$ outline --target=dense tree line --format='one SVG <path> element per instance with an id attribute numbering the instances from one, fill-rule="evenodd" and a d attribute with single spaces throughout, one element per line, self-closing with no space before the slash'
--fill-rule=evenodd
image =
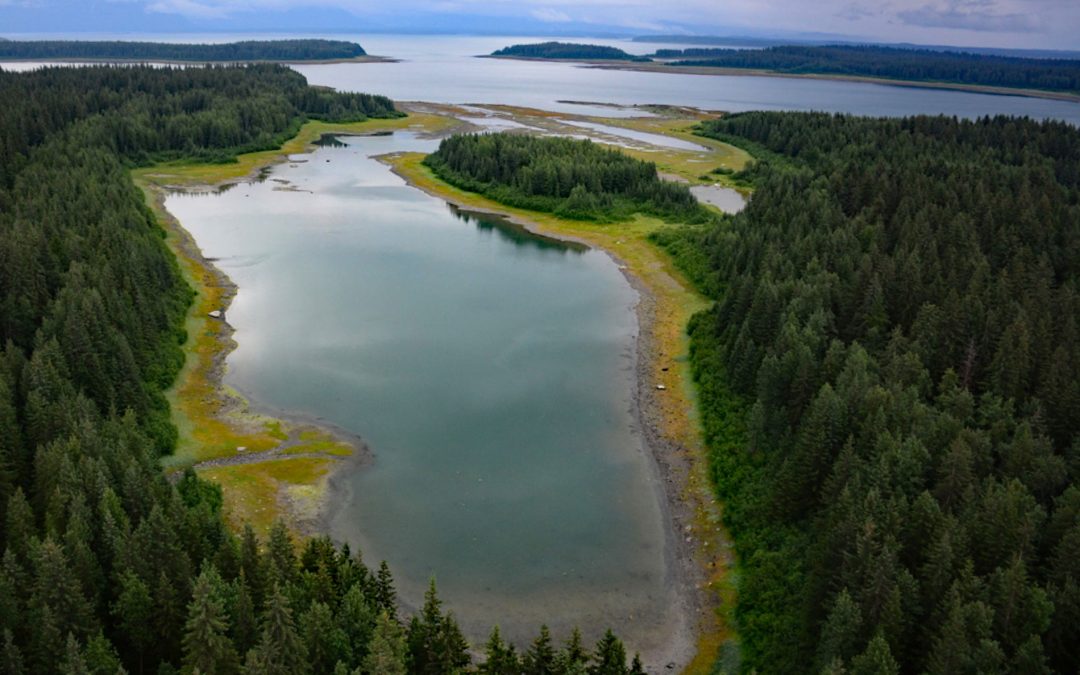
<path id="1" fill-rule="evenodd" d="M 750 169 L 757 188 L 747 209 L 716 226 L 668 230 L 657 237 L 718 304 L 692 321 L 692 358 L 716 483 L 743 566 L 738 613 L 746 668 L 768 673 L 1075 673 L 1080 667 L 1080 169 L 1080 131 L 1068 124 L 1002 117 L 965 121 L 942 117 L 875 119 L 817 114 L 745 113 L 704 124 L 700 133 L 765 150 L 769 157 Z"/>
<path id="2" fill-rule="evenodd" d="M 367 118 L 401 116 L 387 97 L 358 93 L 340 93 L 308 86 L 303 76 L 287 68 L 273 65 L 221 66 L 209 68 L 87 67 L 78 69 L 54 67 L 37 70 L 32 77 L 0 71 L 0 87 L 20 105 L 9 105 L 0 110 L 0 151 L 7 160 L 0 167 L 0 185 L 7 183 L 26 159 L 28 150 L 38 145 L 59 126 L 95 116 L 102 118 L 79 128 L 86 146 L 103 147 L 135 164 L 179 158 L 230 161 L 236 153 L 277 148 L 283 140 L 295 134 L 304 119 L 359 121 Z"/>
<path id="3" fill-rule="evenodd" d="M 915 81 L 940 82 L 1070 92 L 1080 92 L 1080 60 L 1023 58 L 995 55 L 858 45 L 832 45 L 828 46 L 776 46 L 763 49 L 703 50 L 710 53 L 701 58 L 676 61 L 671 65 L 770 70 L 789 74 L 822 74 L 860 76 Z"/>
<path id="4" fill-rule="evenodd" d="M 443 140 L 436 152 L 423 160 L 440 178 L 452 184 L 513 206 L 552 213 L 571 219 L 620 220 L 641 212 L 676 221 L 701 222 L 711 218 L 710 212 L 698 203 L 685 185 L 659 179 L 655 165 L 585 140 L 508 133 L 457 135 Z"/>
<path id="5" fill-rule="evenodd" d="M 659 49 L 652 55 L 656 58 L 663 59 L 693 59 L 711 57 L 721 57 L 730 54 L 733 50 L 729 47 L 720 47 L 716 48 L 700 47 L 701 48 L 668 49 Z"/>
<path id="6" fill-rule="evenodd" d="M 345 41 L 314 39 L 289 39 L 291 40 L 247 41 L 218 44 L 165 43 L 118 41 L 72 41 L 68 40 L 36 41 L 12 40 L 0 42 L 0 59 L 104 59 L 203 62 L 286 61 L 306 61 L 348 59 L 364 56 L 367 52 L 358 44 Z"/>
<path id="7" fill-rule="evenodd" d="M 615 47 L 584 44 L 553 42 L 534 44 L 524 44 L 509 46 L 493 52 L 491 56 L 548 59 L 601 60 L 648 61 L 647 57 L 633 55 Z"/>
<path id="8" fill-rule="evenodd" d="M 389 569 L 369 570 L 357 555 L 320 537 L 297 549 L 280 523 L 262 543 L 249 528 L 236 536 L 223 525 L 221 490 L 188 471 L 173 484 L 163 474 L 158 458 L 173 449 L 176 435 L 163 394 L 182 363 L 183 320 L 192 295 L 127 169 L 158 157 L 231 156 L 246 149 L 266 146 L 294 130 L 309 115 L 352 121 L 365 114 L 397 114 L 387 99 L 310 90 L 300 75 L 280 66 L 162 69 L 143 67 L 48 69 L 0 77 L 0 290 L 0 671 L 13 674 L 219 673 L 389 673 L 442 674 L 472 668 L 463 635 L 432 589 L 421 613 L 401 624 Z M 627 674 L 626 654 L 618 640 L 608 636 L 588 655 L 574 636 L 565 649 L 555 649 L 544 633 L 521 657 L 523 670 L 538 662 L 558 664 L 541 672 Z M 495 635 L 489 650 L 505 665 L 519 656 Z"/>

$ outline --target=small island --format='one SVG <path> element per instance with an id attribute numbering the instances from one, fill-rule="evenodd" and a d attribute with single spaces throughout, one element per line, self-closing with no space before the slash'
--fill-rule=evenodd
<path id="1" fill-rule="evenodd" d="M 586 140 L 504 133 L 458 135 L 443 139 L 437 151 L 423 161 L 439 178 L 456 187 L 483 195 L 495 201 L 515 207 L 554 214 L 561 218 L 610 222 L 626 220 L 638 212 L 674 222 L 704 223 L 714 221 L 714 215 L 697 201 L 686 185 L 663 180 L 658 176 L 656 166 Z"/>
<path id="2" fill-rule="evenodd" d="M 614 47 L 596 45 L 556 42 L 552 41 L 538 44 L 522 44 L 510 46 L 493 52 L 490 56 L 495 57 L 527 59 L 562 60 L 594 60 L 640 62 L 648 62 L 652 60 L 647 57 L 634 55 Z"/>
<path id="3" fill-rule="evenodd" d="M 0 59 L 13 60 L 144 61 L 209 63 L 214 62 L 294 62 L 365 60 L 382 60 L 368 56 L 362 46 L 349 41 L 314 39 L 288 39 L 290 40 L 245 41 L 217 44 L 186 44 L 124 41 L 86 41 L 56 40 L 38 41 L 6 40 L 0 41 Z"/>

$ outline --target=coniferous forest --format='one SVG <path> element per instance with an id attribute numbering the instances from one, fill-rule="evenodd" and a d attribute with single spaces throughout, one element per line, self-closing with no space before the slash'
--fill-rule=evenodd
<path id="1" fill-rule="evenodd" d="M 999 117 L 968 121 L 942 117 L 875 119 L 820 114 L 744 113 L 702 124 L 701 134 L 748 147 L 760 160 L 746 172 L 757 188 L 746 210 L 715 225 L 667 230 L 655 237 L 718 304 L 692 321 L 692 357 L 715 480 L 742 565 L 738 616 L 745 669 L 765 673 L 1075 673 L 1080 667 L 1080 225 L 1080 130 L 1063 123 Z"/>
<path id="2" fill-rule="evenodd" d="M 349 59 L 367 55 L 359 44 L 344 41 L 317 39 L 288 39 L 290 40 L 244 41 L 231 43 L 199 44 L 118 41 L 91 41 L 57 40 L 45 41 L 7 40 L 0 42 L 0 58 L 9 59 L 105 59 L 207 62 L 252 61 L 307 61 Z"/>
<path id="3" fill-rule="evenodd" d="M 192 295 L 127 169 L 161 159 L 227 159 L 242 151 L 275 147 L 309 118 L 343 121 L 398 115 L 388 98 L 311 89 L 300 75 L 281 66 L 260 66 L 175 69 L 140 67 L 52 68 L 0 77 L 0 277 L 0 670 L 6 673 L 258 673 L 449 673 L 471 668 L 468 645 L 432 586 L 421 612 L 402 625 L 390 572 L 384 565 L 373 572 L 349 549 L 317 537 L 296 548 L 280 523 L 262 543 L 249 528 L 236 535 L 223 525 L 221 490 L 190 471 L 170 482 L 157 460 L 172 450 L 176 436 L 163 395 L 182 363 L 183 319 Z M 533 645 L 520 655 L 493 633 L 482 672 L 623 673 L 641 671 L 637 664 L 627 667 L 624 646 L 609 632 L 590 655 L 576 635 L 561 649 L 543 629 Z"/>
<path id="4" fill-rule="evenodd" d="M 939 82 L 1080 93 L 1080 60 L 1042 59 L 972 53 L 862 45 L 801 46 L 786 45 L 755 49 L 709 49 L 661 50 L 655 55 L 662 58 L 683 58 L 672 65 L 774 70 L 780 73 L 846 75 L 917 81 Z"/>
<path id="5" fill-rule="evenodd" d="M 513 45 L 495 51 L 490 56 L 547 59 L 602 60 L 638 61 L 645 62 L 651 60 L 647 57 L 634 55 L 614 47 L 596 45 L 558 42 L 544 42 L 546 43 Z"/>
<path id="6" fill-rule="evenodd" d="M 458 187 L 478 193 L 511 206 L 553 213 L 561 217 L 586 220 L 623 220 L 637 213 L 643 213 L 679 222 L 704 222 L 713 218 L 712 213 L 698 203 L 685 185 L 659 179 L 655 164 L 642 161 L 590 141 L 509 133 L 456 135 L 442 141 L 437 151 L 423 160 L 440 178 Z"/>

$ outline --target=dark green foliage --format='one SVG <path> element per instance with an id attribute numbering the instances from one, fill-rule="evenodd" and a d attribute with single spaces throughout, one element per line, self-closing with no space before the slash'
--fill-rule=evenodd
<path id="1" fill-rule="evenodd" d="M 265 41 L 245 41 L 217 44 L 198 44 L 109 41 L 0 41 L 0 59 L 102 59 L 158 61 L 207 62 L 275 61 L 311 61 L 355 58 L 366 54 L 359 44 L 342 41 L 317 39 L 293 39 Z"/>
<path id="2" fill-rule="evenodd" d="M 469 662 L 467 646 L 456 623 L 451 614 L 442 612 L 442 602 L 438 596 L 433 578 L 425 595 L 425 602 L 420 615 L 413 618 L 408 627 L 407 642 L 410 658 L 410 672 L 419 675 L 439 675 L 443 673 L 451 673 L 466 666 Z"/>
<path id="3" fill-rule="evenodd" d="M 784 160 L 757 163 L 755 194 L 746 210 L 711 227 L 671 229 L 656 238 L 718 304 L 691 321 L 692 357 L 714 477 L 742 564 L 738 614 L 744 666 L 771 673 L 804 672 L 808 664 L 824 672 L 1077 672 L 1080 493 L 1077 489 L 1080 322 L 1080 132 L 1066 124 L 1006 118 L 960 121 L 948 118 L 872 119 L 816 114 L 745 113 L 703 124 L 702 134 L 754 143 Z"/>
<path id="4" fill-rule="evenodd" d="M 363 674 L 404 675 L 408 672 L 407 667 L 407 650 L 404 632 L 395 619 L 384 611 L 379 614 L 369 646 L 369 652 L 364 658 L 360 668 Z"/>
<path id="5" fill-rule="evenodd" d="M 628 672 L 625 649 L 620 641 L 609 629 L 598 643 L 594 652 L 592 662 L 589 666 L 587 672 L 591 675 L 627 675 Z"/>
<path id="6" fill-rule="evenodd" d="M 655 165 L 584 140 L 501 133 L 495 134 L 455 135 L 442 141 L 438 150 L 423 161 L 441 178 L 454 185 L 512 206 L 553 213 L 564 218 L 608 221 L 626 219 L 638 212 L 653 215 L 676 222 L 708 222 L 713 215 L 695 199 L 686 186 L 659 179 Z"/>
<path id="7" fill-rule="evenodd" d="M 552 42 L 546 42 L 537 44 L 523 44 L 506 47 L 493 52 L 491 56 L 546 59 L 597 60 L 614 60 L 644 62 L 651 61 L 648 57 L 633 55 L 614 47 L 572 43 Z"/>
<path id="8" fill-rule="evenodd" d="M 223 599 L 219 597 L 222 583 L 216 572 L 209 568 L 196 579 L 183 635 L 184 666 L 192 672 L 197 671 L 206 675 L 215 675 L 235 672 L 238 665 L 238 656 L 228 636 L 228 618 L 225 612 Z"/>
<path id="9" fill-rule="evenodd" d="M 267 605 L 263 613 L 260 639 L 256 646 L 248 652 L 245 664 L 245 672 L 250 674 L 261 673 L 280 675 L 300 675 L 309 672 L 306 649 L 297 631 L 288 597 L 275 584 L 267 599 Z"/>
<path id="10" fill-rule="evenodd" d="M 128 168 L 159 158 L 233 158 L 237 152 L 276 145 L 312 115 L 341 120 L 397 114 L 386 98 L 311 89 L 300 75 L 280 66 L 175 69 L 135 67 L 51 68 L 24 74 L 0 74 L 0 284 L 0 671 L 12 673 L 250 673 L 405 672 L 409 664 L 425 664 L 421 672 L 446 673 L 471 667 L 467 645 L 453 617 L 443 612 L 434 591 L 407 648 L 389 568 L 370 571 L 356 555 L 322 537 L 305 541 L 299 555 L 284 525 L 277 523 L 264 543 L 249 526 L 237 537 L 223 526 L 221 490 L 189 471 L 168 481 L 158 458 L 171 451 L 175 438 L 163 392 L 181 365 L 182 324 L 191 296 L 144 198 L 131 181 Z"/>
<path id="11" fill-rule="evenodd" d="M 556 655 L 548 628 L 545 624 L 541 628 L 539 636 L 532 643 L 522 659 L 523 666 L 522 671 L 527 675 L 549 675 L 556 672 Z"/>
<path id="12" fill-rule="evenodd" d="M 485 660 L 478 670 L 484 675 L 521 675 L 522 672 L 529 673 L 534 671 L 530 669 L 523 670 L 521 662 L 513 645 L 508 645 L 503 642 L 497 625 L 492 631 L 485 649 Z"/>
<path id="13" fill-rule="evenodd" d="M 659 58 L 687 58 L 672 65 L 774 70 L 781 73 L 847 75 L 915 81 L 942 82 L 1000 87 L 1072 92 L 1080 92 L 1080 60 L 1046 59 L 860 45 L 833 45 L 829 46 L 774 46 L 763 49 L 709 49 L 663 50 L 656 53 Z"/>

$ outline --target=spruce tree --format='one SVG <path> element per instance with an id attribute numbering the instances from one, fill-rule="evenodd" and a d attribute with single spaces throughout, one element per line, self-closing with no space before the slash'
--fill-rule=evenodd
<path id="1" fill-rule="evenodd" d="M 542 625 L 538 637 L 534 639 L 529 648 L 522 657 L 523 671 L 526 675 L 551 675 L 556 672 L 556 654 L 553 647 L 549 630 L 546 625 Z"/>
<path id="2" fill-rule="evenodd" d="M 225 675 L 234 672 L 239 660 L 228 635 L 228 620 L 222 601 L 214 591 L 211 569 L 205 569 L 196 580 L 191 601 L 188 606 L 188 614 L 183 636 L 184 663 L 185 669 L 189 672 L 197 671 L 203 675 Z"/>
<path id="3" fill-rule="evenodd" d="M 246 672 L 250 674 L 261 673 L 268 675 L 302 675 L 308 672 L 308 665 L 306 649 L 296 630 L 288 600 L 277 585 L 271 588 L 262 620 L 261 638 L 255 648 L 249 651 L 245 665 Z"/>
<path id="4" fill-rule="evenodd" d="M 368 646 L 368 652 L 361 664 L 360 670 L 365 675 L 405 675 L 408 671 L 406 666 L 407 648 L 404 634 L 398 622 L 383 610 L 377 618 L 371 640 Z"/>
<path id="5" fill-rule="evenodd" d="M 592 658 L 592 662 L 588 668 L 589 675 L 626 675 L 627 671 L 625 647 L 609 628 L 597 644 Z"/>
<path id="6" fill-rule="evenodd" d="M 378 608 L 393 616 L 397 611 L 397 598 L 392 576 L 388 565 L 384 559 L 380 564 L 376 577 L 375 584 L 375 598 Z"/>
<path id="7" fill-rule="evenodd" d="M 293 583 L 297 580 L 298 566 L 293 543 L 284 522 L 278 518 L 274 523 L 270 531 L 267 546 L 265 567 L 268 571 L 268 580 L 270 584 L 277 584 L 283 587 L 287 584 Z"/>
<path id="8" fill-rule="evenodd" d="M 131 570 L 126 570 L 119 576 L 119 594 L 112 606 L 112 613 L 123 639 L 130 647 L 134 655 L 138 673 L 144 673 L 144 659 L 147 649 L 154 639 L 154 628 L 155 610 L 153 600 L 146 584 Z"/>
<path id="9" fill-rule="evenodd" d="M 579 629 L 575 627 L 563 648 L 559 653 L 557 657 L 558 661 L 558 670 L 562 672 L 568 672 L 585 667 L 589 660 L 590 656 L 584 646 L 581 634 Z"/>
<path id="10" fill-rule="evenodd" d="M 485 662 L 479 667 L 479 672 L 485 675 L 520 675 L 523 671 L 521 663 L 517 656 L 513 645 L 508 645 L 502 640 L 498 626 L 494 626 L 485 647 Z"/>
<path id="11" fill-rule="evenodd" d="M 880 633 L 872 639 L 864 652 L 853 659 L 851 664 L 850 675 L 899 675 L 900 671 L 899 665 L 893 657 L 888 643 Z"/>

